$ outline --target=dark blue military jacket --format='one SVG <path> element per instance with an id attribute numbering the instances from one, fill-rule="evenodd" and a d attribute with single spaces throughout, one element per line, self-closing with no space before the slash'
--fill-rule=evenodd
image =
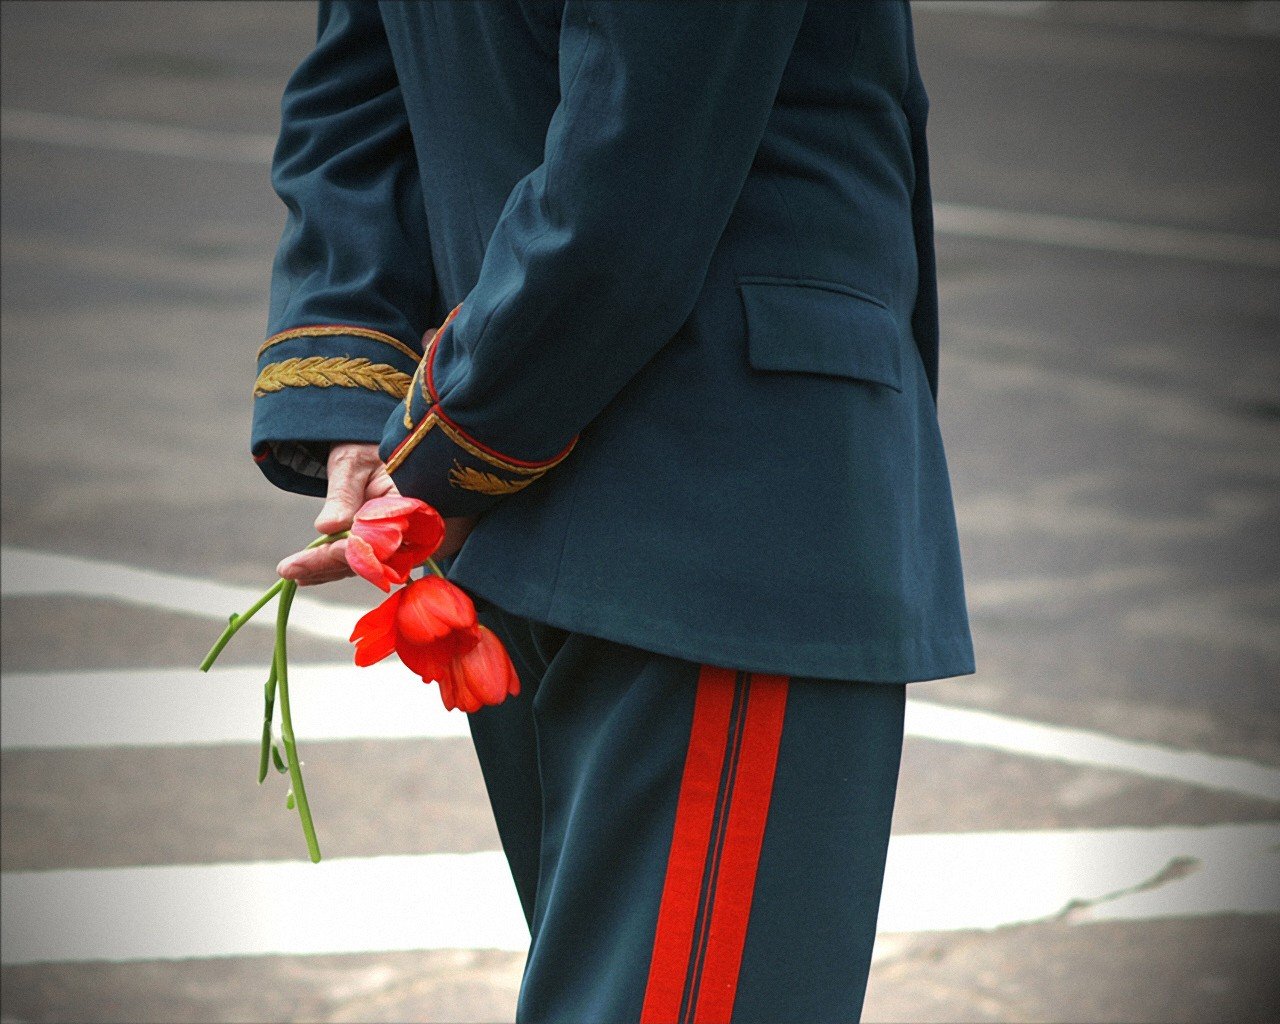
<path id="1" fill-rule="evenodd" d="M 973 671 L 952 500 L 936 415 L 937 311 L 925 130 L 927 99 L 917 70 L 907 3 L 689 3 L 510 0 L 500 3 L 322 3 L 317 46 L 288 83 L 272 179 L 289 212 L 274 270 L 269 336 L 260 353 L 252 448 L 269 479 L 290 490 L 323 493 L 314 471 L 330 441 L 377 441 L 401 492 L 431 501 L 444 515 L 482 514 L 449 577 L 518 615 L 694 661 L 772 673 L 904 682 Z M 448 318 L 423 357 L 420 338 Z"/>

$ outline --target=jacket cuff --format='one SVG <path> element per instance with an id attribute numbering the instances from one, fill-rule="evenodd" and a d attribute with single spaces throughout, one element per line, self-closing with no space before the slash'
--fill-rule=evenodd
<path id="1" fill-rule="evenodd" d="M 402 404 L 386 423 L 379 453 L 400 493 L 429 502 L 444 516 L 474 516 L 483 513 L 505 497 L 527 487 L 568 456 L 578 438 L 550 459 L 526 460 L 502 453 L 477 439 L 456 423 L 442 407 L 433 376 L 433 358 L 446 329 L 462 307 L 454 307 L 429 344 Z"/>
<path id="2" fill-rule="evenodd" d="M 407 390 L 420 357 L 414 349 L 391 336 L 372 329 L 347 325 L 319 325 L 289 329 L 269 337 L 258 352 L 258 375 L 254 385 L 253 422 L 251 445 L 252 456 L 270 482 L 285 490 L 323 497 L 328 486 L 325 473 L 302 472 L 294 455 L 299 446 L 314 452 L 325 452 L 333 442 L 378 443 L 387 419 Z"/>

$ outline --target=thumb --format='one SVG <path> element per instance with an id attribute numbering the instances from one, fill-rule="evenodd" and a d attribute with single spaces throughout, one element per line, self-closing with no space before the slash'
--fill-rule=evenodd
<path id="1" fill-rule="evenodd" d="M 326 500 L 315 521 L 317 532 L 330 534 L 349 529 L 355 514 L 363 504 L 369 479 L 378 464 L 376 445 L 338 445 L 331 451 L 328 462 L 328 484 Z"/>

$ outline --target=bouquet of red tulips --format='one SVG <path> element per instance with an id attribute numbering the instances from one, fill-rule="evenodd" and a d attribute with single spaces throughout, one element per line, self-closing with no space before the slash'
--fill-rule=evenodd
<path id="1" fill-rule="evenodd" d="M 435 509 L 420 500 L 393 495 L 370 500 L 356 513 L 350 530 L 317 538 L 309 548 L 347 538 L 346 556 L 350 569 L 391 595 L 356 623 L 350 638 L 355 645 L 355 665 L 368 667 L 395 652 L 402 662 L 425 682 L 438 684 L 445 708 L 469 713 L 519 693 L 519 680 L 507 652 L 495 633 L 478 623 L 474 605 L 464 591 L 448 581 L 432 558 L 446 534 L 443 519 Z M 321 855 L 301 773 L 289 704 L 286 636 L 289 613 L 298 583 L 281 578 L 246 612 L 234 616 L 199 667 L 207 672 L 232 636 L 274 597 L 279 596 L 274 654 L 266 682 L 258 781 L 263 783 L 273 762 L 278 772 L 290 774 L 291 785 L 285 805 L 298 811 L 311 860 L 319 863 Z M 278 696 L 283 754 L 271 737 Z M 412 569 L 426 564 L 431 574 L 411 580 Z"/>

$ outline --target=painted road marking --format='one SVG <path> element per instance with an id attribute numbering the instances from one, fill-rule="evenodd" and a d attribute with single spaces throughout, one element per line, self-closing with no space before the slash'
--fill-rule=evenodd
<path id="1" fill-rule="evenodd" d="M 1052 0 L 913 0 L 912 6 L 913 10 L 933 12 L 981 14 L 988 13 L 1016 17 L 1033 17 L 1043 13 L 1052 6 Z"/>
<path id="2" fill-rule="evenodd" d="M 258 713 L 266 668 L 214 668 L 207 675 L 195 669 L 12 673 L 0 677 L 0 749 L 48 749 L 258 743 Z M 1280 770 L 1254 762 L 1116 738 L 1087 730 L 1035 722 L 910 698 L 907 703 L 906 734 L 919 738 L 978 747 L 1047 760 L 1111 770 L 1280 802 Z M 470 736 L 464 714 L 445 711 L 433 686 L 424 685 L 407 669 L 395 661 L 361 669 L 347 663 L 294 666 L 291 671 L 295 729 L 307 741 L 456 737 Z"/>
<path id="3" fill-rule="evenodd" d="M 4 108 L 0 112 L 0 136 L 9 139 L 60 146 L 111 150 L 130 153 L 263 166 L 270 161 L 277 140 L 271 135 L 207 129 Z"/>
<path id="4" fill-rule="evenodd" d="M 1087 20 L 1062 22 L 1068 26 L 1119 29 L 1145 29 L 1158 32 L 1173 32 L 1210 36 L 1280 36 L 1280 4 L 1272 0 L 1244 0 L 1230 5 L 1181 5 L 1193 15 L 1211 13 L 1212 17 L 1197 17 L 1187 20 L 1175 20 L 1166 17 L 1162 22 L 1127 22 L 1124 18 L 1108 21 L 1106 5 L 1097 6 L 1085 16 Z M 928 13 L 985 14 L 1026 19 L 1052 15 L 1062 7 L 1060 0 L 913 0 L 912 9 Z"/>
<path id="5" fill-rule="evenodd" d="M 1266 268 L 1280 268 L 1280 239 L 1192 229 L 1120 222 L 1101 219 L 994 209 L 950 203 L 935 203 L 935 227 L 940 233 L 979 239 L 1008 241 L 1075 249 L 1147 256 L 1179 258 Z"/>
<path id="6" fill-rule="evenodd" d="M 939 202 L 934 205 L 935 229 L 940 233 L 966 237 L 1105 252 L 1188 259 L 1269 268 L 1280 267 L 1280 239 L 1195 229 L 1127 223 L 1103 219 L 1035 213 Z M 28 142 L 243 164 L 267 164 L 276 140 L 268 135 L 122 121 L 6 108 L 0 111 L 0 137 Z"/>
<path id="7" fill-rule="evenodd" d="M 261 680 L 261 671 L 215 668 L 209 677 L 192 670 L 7 675 L 0 689 L 0 746 L 33 748 L 235 742 L 253 738 L 250 715 Z M 1087 730 L 1027 721 L 987 712 L 910 700 L 906 724 L 907 735 L 1129 773 L 1272 800 L 1280 799 L 1280 770 L 1242 759 L 1181 750 L 1108 736 Z M 466 735 L 461 715 L 441 721 L 432 702 L 433 693 L 394 663 L 362 676 L 344 665 L 298 667 L 298 694 L 315 691 L 316 696 L 298 700 L 298 734 L 318 739 Z M 260 591 L 98 561 L 7 547 L 1 550 L 0 597 L 53 594 L 110 599 L 223 620 L 230 610 L 243 609 L 256 600 Z M 344 641 L 364 608 L 326 604 L 304 596 L 296 600 L 291 625 L 301 631 Z M 386 710 L 352 698 L 352 686 L 381 685 Z M 253 622 L 270 626 L 274 618 L 266 608 Z M 56 706 L 46 698 L 52 691 L 65 696 Z"/>
<path id="8" fill-rule="evenodd" d="M 50 961 L 182 959 L 186 958 L 460 948 L 526 949 L 528 934 L 505 859 L 499 851 L 482 853 L 335 859 L 313 865 L 307 862 L 247 863 L 10 873 L 0 875 L 3 960 L 4 964 Z"/>
<path id="9" fill-rule="evenodd" d="M 1122 739 L 1083 729 L 1039 723 L 988 712 L 908 699 L 905 730 L 910 736 L 979 747 L 1084 766 L 1129 772 L 1151 778 L 1271 800 L 1280 801 L 1280 769 L 1243 759 L 1176 749 L 1156 744 Z"/>
<path id="10" fill-rule="evenodd" d="M 888 933 L 992 928 L 1061 916 L 1070 923 L 1118 919 L 1157 919 L 1226 913 L 1263 914 L 1280 912 L 1280 823 L 1219 826 L 991 832 L 894 836 L 891 841 L 879 930 Z"/>
<path id="11" fill-rule="evenodd" d="M 3 963 L 158 960 L 209 957 L 340 953 L 449 948 L 524 951 L 529 938 L 503 855 L 488 852 L 339 859 L 320 863 L 273 862 L 21 872 L 0 875 Z M 1059 917 L 1070 923 L 1118 919 L 1135 920 L 1229 913 L 1280 913 L 1280 824 L 1181 828 L 903 835 L 892 838 L 878 927 L 881 933 L 986 929 Z"/>
<path id="12" fill-rule="evenodd" d="M 215 619 L 225 624 L 230 613 L 242 611 L 254 604 L 272 580 L 267 580 L 261 588 L 246 588 L 190 577 L 134 568 L 104 561 L 33 551 L 7 546 L 1 549 L 0 597 L 43 596 L 69 596 L 106 599 Z M 345 606 L 322 602 L 300 593 L 292 605 L 290 630 L 323 638 L 347 641 L 357 619 L 372 607 Z M 247 627 L 274 628 L 273 605 L 252 618 Z"/>
<path id="13" fill-rule="evenodd" d="M 0 678 L 0 749 L 50 749 L 259 743 L 265 666 L 252 668 L 213 668 L 207 675 L 196 669 L 7 674 Z M 371 739 L 470 737 L 466 714 L 446 711 L 434 686 L 425 685 L 397 660 L 361 669 L 349 663 L 322 665 L 291 665 L 289 676 L 293 722 L 300 742 Z"/>

